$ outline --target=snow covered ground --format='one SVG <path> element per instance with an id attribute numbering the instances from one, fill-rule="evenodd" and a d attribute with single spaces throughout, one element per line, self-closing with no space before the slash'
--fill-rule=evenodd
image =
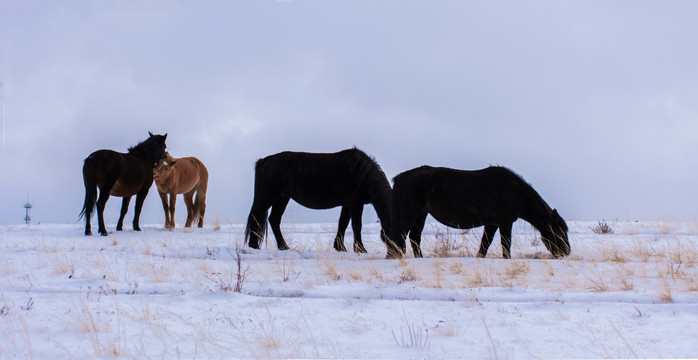
<path id="1" fill-rule="evenodd" d="M 486 259 L 474 259 L 482 228 L 465 233 L 428 223 L 423 244 L 425 259 L 385 260 L 385 246 L 379 241 L 377 224 L 364 224 L 364 238 L 369 254 L 337 253 L 331 247 L 337 224 L 286 224 L 282 226 L 292 251 L 277 252 L 272 237 L 264 250 L 240 249 L 240 271 L 236 259 L 236 247 L 243 247 L 242 225 L 209 225 L 206 229 L 165 231 L 160 225 L 144 226 L 144 232 L 114 232 L 108 237 L 84 237 L 82 225 L 0 226 L 0 358 L 91 358 L 95 357 L 162 358 L 599 358 L 632 357 L 668 358 L 698 357 L 698 223 L 660 222 L 609 222 L 615 234 L 594 234 L 595 222 L 569 222 L 572 254 L 563 260 L 552 260 L 532 227 L 522 221 L 515 225 L 511 260 L 502 260 L 497 236 Z M 244 278 L 240 292 L 235 292 L 239 272 Z M 346 245 L 351 249 L 352 234 L 348 231 Z"/>

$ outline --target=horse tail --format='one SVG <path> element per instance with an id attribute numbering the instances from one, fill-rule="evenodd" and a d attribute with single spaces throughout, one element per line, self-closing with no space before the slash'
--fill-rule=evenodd
<path id="1" fill-rule="evenodd" d="M 206 197 L 209 177 L 207 168 L 205 166 L 200 160 L 196 159 L 196 162 L 199 167 L 199 182 L 194 203 L 194 215 L 191 222 L 196 222 L 202 226 L 204 219 L 206 207 Z"/>
<path id="2" fill-rule="evenodd" d="M 268 213 L 266 207 L 260 207 L 258 204 L 261 198 L 260 192 L 264 190 L 262 184 L 264 176 L 263 171 L 263 165 L 264 159 L 261 159 L 256 162 L 255 171 L 255 179 L 253 204 L 249 214 L 245 230 L 244 244 L 254 248 L 260 248 L 259 239 L 265 240 L 268 227 Z"/>
<path id="3" fill-rule="evenodd" d="M 85 198 L 83 207 L 79 215 L 79 220 L 84 217 L 89 220 L 96 204 L 97 198 L 97 182 L 96 178 L 97 168 L 95 159 L 91 156 L 85 159 L 83 167 L 83 177 L 85 189 Z"/>
<path id="4" fill-rule="evenodd" d="M 266 240 L 266 235 L 268 230 L 267 211 L 265 211 L 259 220 L 252 212 L 249 214 L 247 223 L 245 229 L 245 233 L 244 244 L 254 248 L 259 248 L 259 239 Z M 254 235 L 254 242 L 250 244 L 249 242 L 250 238 L 250 235 Z"/>

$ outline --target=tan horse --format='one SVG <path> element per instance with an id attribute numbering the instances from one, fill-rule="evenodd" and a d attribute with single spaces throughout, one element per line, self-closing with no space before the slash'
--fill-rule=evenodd
<path id="1" fill-rule="evenodd" d="M 153 170 L 153 177 L 161 198 L 166 217 L 165 222 L 165 228 L 172 229 L 176 226 L 174 218 L 176 198 L 177 194 L 184 194 L 184 200 L 187 207 L 187 219 L 184 227 L 190 227 L 194 221 L 198 220 L 198 227 L 202 228 L 205 214 L 206 204 L 205 205 L 208 177 L 208 173 L 207 169 L 201 161 L 194 157 L 187 157 L 175 159 L 168 153 L 166 153 Z M 193 199 L 196 192 L 196 200 Z"/>

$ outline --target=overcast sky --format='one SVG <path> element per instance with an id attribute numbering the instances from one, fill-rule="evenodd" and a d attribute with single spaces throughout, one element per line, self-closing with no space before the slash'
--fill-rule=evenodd
<path id="1" fill-rule="evenodd" d="M 34 222 L 76 223 L 85 196 L 81 172 L 84 157 L 101 148 L 123 151 L 154 133 L 168 133 L 167 146 L 174 157 L 197 156 L 210 171 L 207 221 L 243 223 L 252 203 L 254 161 L 283 150 L 335 152 L 355 145 L 374 156 L 389 177 L 424 164 L 474 170 L 493 164 L 507 166 L 527 179 L 549 204 L 568 220 L 635 219 L 694 220 L 698 214 L 698 45 L 698 1 L 304 1 L 0 1 L 0 79 L 5 113 L 0 158 L 0 225 L 23 222 L 22 202 L 30 197 Z M 340 212 L 306 210 L 290 205 L 284 218 L 286 222 L 335 221 Z M 160 201 L 154 185 L 145 203 L 142 223 L 165 223 Z M 107 204 L 107 221 L 116 222 L 121 199 L 112 197 Z M 176 217 L 180 224 L 187 214 L 181 196 Z M 375 214 L 367 209 L 364 221 L 375 221 Z M 134 201 L 125 221 L 130 229 Z"/>

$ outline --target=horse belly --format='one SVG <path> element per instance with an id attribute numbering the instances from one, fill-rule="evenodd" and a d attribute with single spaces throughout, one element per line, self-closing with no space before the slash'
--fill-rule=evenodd
<path id="1" fill-rule="evenodd" d="M 311 209 L 318 210 L 330 209 L 339 206 L 343 205 L 344 202 L 337 198 L 330 196 L 326 197 L 318 196 L 305 196 L 296 194 L 296 196 L 291 196 L 291 198 L 299 204 L 303 206 Z"/>
<path id="2" fill-rule="evenodd" d="M 434 219 L 445 225 L 455 228 L 464 229 L 468 229 L 484 225 L 484 219 L 479 218 L 478 213 L 475 209 L 467 210 L 466 208 L 459 211 L 450 211 L 443 209 L 444 210 L 437 208 L 428 210 Z"/>
<path id="3" fill-rule="evenodd" d="M 290 197 L 295 201 L 301 205 L 313 209 L 328 209 L 343 205 L 351 200 L 347 200 L 353 197 L 354 190 L 350 185 L 349 181 L 344 177 L 337 176 L 337 174 L 313 174 L 318 176 L 311 176 L 308 174 L 303 174 L 287 184 L 284 191 L 285 195 Z"/>
<path id="4" fill-rule="evenodd" d="M 138 190 L 137 188 L 133 186 L 129 186 L 117 180 L 117 181 L 111 190 L 110 195 L 120 197 L 133 196 Z"/>
<path id="5" fill-rule="evenodd" d="M 182 181 L 179 182 L 179 185 L 176 192 L 180 194 L 182 194 L 187 193 L 191 191 L 195 188 L 199 181 L 198 177 L 194 178 L 190 178 L 186 180 Z"/>

